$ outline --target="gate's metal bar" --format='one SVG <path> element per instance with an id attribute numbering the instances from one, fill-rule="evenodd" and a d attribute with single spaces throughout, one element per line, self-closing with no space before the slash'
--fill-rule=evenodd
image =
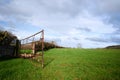
<path id="1" fill-rule="evenodd" d="M 30 36 L 26 38 L 20 40 L 22 40 L 28 39 L 42 32 L 43 30 Z"/>

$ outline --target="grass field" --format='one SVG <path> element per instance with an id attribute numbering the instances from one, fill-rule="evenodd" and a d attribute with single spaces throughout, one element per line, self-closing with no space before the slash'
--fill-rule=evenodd
<path id="1" fill-rule="evenodd" d="M 47 51 L 46 51 L 44 56 L 45 58 L 45 65 L 44 69 L 42 69 L 41 64 L 36 62 L 32 60 L 19 58 L 13 59 L 5 59 L 1 58 L 0 61 L 0 80 L 120 80 L 120 50 L 118 49 L 52 49 Z"/>
<path id="2" fill-rule="evenodd" d="M 25 54 L 23 53 L 30 54 L 32 53 L 32 50 L 20 50 L 20 54 Z"/>

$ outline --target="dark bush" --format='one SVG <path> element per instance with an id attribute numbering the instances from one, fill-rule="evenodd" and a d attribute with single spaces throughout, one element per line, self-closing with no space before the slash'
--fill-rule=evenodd
<path id="1" fill-rule="evenodd" d="M 10 45 L 10 43 L 14 40 L 18 38 L 11 33 L 7 31 L 0 31 L 0 45 Z"/>
<path id="2" fill-rule="evenodd" d="M 120 49 L 120 45 L 113 45 L 111 46 L 107 46 L 106 49 Z"/>

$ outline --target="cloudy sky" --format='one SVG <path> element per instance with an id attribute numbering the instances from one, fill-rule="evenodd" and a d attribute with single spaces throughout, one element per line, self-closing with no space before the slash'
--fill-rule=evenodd
<path id="1" fill-rule="evenodd" d="M 14 34 L 20 39 L 24 38 L 39 31 L 43 29 L 45 30 L 45 40 L 48 41 L 54 41 L 59 45 L 69 47 L 76 47 L 80 45 L 84 48 L 95 48 L 104 47 L 110 45 L 116 45 L 120 44 L 120 0 L 0 0 L 0 30 L 6 30 L 10 31 Z"/>

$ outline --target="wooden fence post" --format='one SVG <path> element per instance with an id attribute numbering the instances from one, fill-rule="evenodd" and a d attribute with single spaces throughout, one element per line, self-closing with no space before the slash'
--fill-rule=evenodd
<path id="1" fill-rule="evenodd" d="M 33 42 L 32 45 L 32 51 L 35 56 L 35 42 Z"/>
<path id="2" fill-rule="evenodd" d="M 16 40 L 16 43 L 14 56 L 18 56 L 19 52 L 20 44 L 19 40 Z"/>

